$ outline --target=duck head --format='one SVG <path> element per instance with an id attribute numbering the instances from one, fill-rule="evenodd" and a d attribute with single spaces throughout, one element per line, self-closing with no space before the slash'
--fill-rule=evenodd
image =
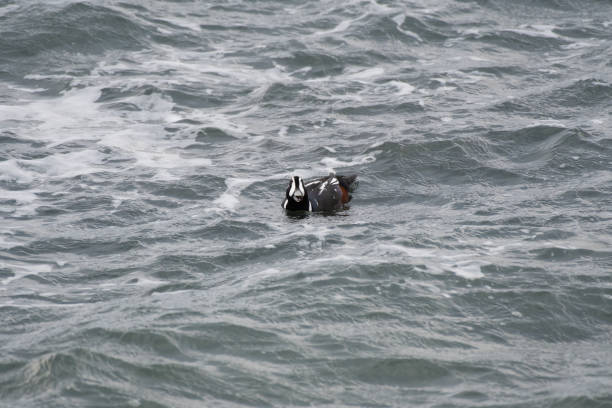
<path id="1" fill-rule="evenodd" d="M 286 210 L 297 211 L 310 211 L 310 205 L 306 189 L 302 178 L 298 176 L 293 176 L 288 187 L 287 187 L 285 200 L 284 200 L 282 205 Z"/>

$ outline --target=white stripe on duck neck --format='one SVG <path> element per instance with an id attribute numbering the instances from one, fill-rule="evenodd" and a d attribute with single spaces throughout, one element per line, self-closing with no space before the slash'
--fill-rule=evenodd
<path id="1" fill-rule="evenodd" d="M 295 183 L 295 179 L 296 178 L 292 177 L 291 182 L 291 186 L 289 192 L 289 196 L 291 197 L 295 193 L 296 187 Z"/>

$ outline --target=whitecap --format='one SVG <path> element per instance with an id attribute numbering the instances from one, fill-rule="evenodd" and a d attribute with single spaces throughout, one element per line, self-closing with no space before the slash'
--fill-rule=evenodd
<path id="1" fill-rule="evenodd" d="M 5 181 L 23 183 L 30 183 L 34 178 L 32 172 L 22 168 L 16 159 L 10 159 L 5 161 L 0 161 L 0 180 Z"/>
<path id="2" fill-rule="evenodd" d="M 435 89 L 435 92 L 438 93 L 450 92 L 455 90 L 458 88 L 451 86 L 442 86 L 440 87 Z"/>
<path id="3" fill-rule="evenodd" d="M 183 157 L 178 153 L 170 151 L 159 152 L 151 151 L 133 151 L 132 153 L 137 161 L 137 165 L 159 169 L 170 169 L 192 167 L 208 167 L 212 166 L 212 160 L 207 158 L 189 158 Z"/>
<path id="4" fill-rule="evenodd" d="M 256 286 L 262 284 L 267 280 L 273 278 L 277 278 L 289 275 L 294 272 L 289 268 L 284 268 L 285 272 L 273 267 L 270 267 L 256 272 L 252 272 L 248 273 L 245 277 L 240 277 L 236 282 L 243 288 L 251 287 Z"/>
<path id="5" fill-rule="evenodd" d="M 328 169 L 332 169 L 336 167 L 349 167 L 361 165 L 371 163 L 377 160 L 376 159 L 375 155 L 361 155 L 355 157 L 349 162 L 342 161 L 332 157 L 324 157 L 320 162 L 325 165 Z M 374 154 L 380 153 L 380 151 L 375 151 Z"/>
<path id="6" fill-rule="evenodd" d="M 226 192 L 212 202 L 217 205 L 222 209 L 230 211 L 234 211 L 240 202 L 236 194 L 232 194 L 228 192 Z"/>
<path id="7" fill-rule="evenodd" d="M 417 34 L 411 31 L 404 29 L 401 27 L 405 21 L 406 15 L 402 14 L 396 15 L 398 16 L 393 17 L 393 20 L 396 24 L 396 29 L 402 33 L 406 35 L 415 39 L 420 42 L 423 42 L 422 38 Z"/>
<path id="8" fill-rule="evenodd" d="M 464 253 L 433 248 L 417 248 L 391 243 L 385 243 L 378 246 L 379 257 L 384 260 L 388 259 L 388 255 L 399 254 L 405 255 L 410 258 L 411 264 L 422 263 L 427 266 L 427 271 L 437 274 L 443 273 L 447 271 L 451 272 L 460 277 L 471 280 L 485 277 L 481 270 L 481 266 L 485 263 L 483 261 L 475 260 L 476 257 L 481 257 L 477 254 L 468 252 Z"/>
<path id="9" fill-rule="evenodd" d="M 337 152 L 336 149 L 329 146 L 322 146 L 324 149 L 331 153 L 335 153 Z"/>
<path id="10" fill-rule="evenodd" d="M 468 58 L 473 61 L 480 62 L 489 62 L 492 60 L 490 59 L 473 55 L 469 55 Z"/>
<path id="11" fill-rule="evenodd" d="M 389 85 L 391 85 L 397 89 L 398 91 L 395 95 L 401 96 L 411 94 L 415 89 L 415 87 L 409 84 L 402 81 L 394 81 L 396 80 L 388 82 Z"/>
<path id="12" fill-rule="evenodd" d="M 569 44 L 560 46 L 561 49 L 569 50 L 578 49 L 589 48 L 598 46 L 599 45 L 595 43 L 583 42 L 577 42 Z"/>
<path id="13" fill-rule="evenodd" d="M 385 72 L 384 68 L 380 67 L 374 67 L 350 74 L 346 75 L 346 78 L 354 80 L 364 80 L 373 78 L 378 77 L 384 74 Z"/>
<path id="14" fill-rule="evenodd" d="M 19 9 L 22 6 L 15 4 L 13 5 L 5 5 L 0 7 L 0 17 L 2 17 L 9 13 Z"/>
<path id="15" fill-rule="evenodd" d="M 330 30 L 324 31 L 318 31 L 313 33 L 313 35 L 318 36 L 322 36 L 336 33 L 341 32 L 347 30 L 350 26 L 352 24 L 353 20 L 343 20 L 335 27 Z"/>
<path id="16" fill-rule="evenodd" d="M 43 92 L 47 90 L 46 88 L 30 88 L 20 87 L 9 85 L 8 84 L 7 88 L 13 90 L 22 92 L 33 93 Z"/>
<path id="17" fill-rule="evenodd" d="M 30 263 L 15 261 L 11 261 L 3 260 L 3 266 L 13 273 L 13 276 L 8 277 L 0 281 L 1 284 L 6 285 L 13 281 L 20 279 L 28 275 L 38 275 L 51 272 L 53 268 L 52 265 L 44 263 Z"/>
<path id="18" fill-rule="evenodd" d="M 470 280 L 483 278 L 485 276 L 481 271 L 481 265 L 475 262 L 471 261 L 463 261 L 450 265 L 449 268 L 454 274 L 462 278 Z"/>
<path id="19" fill-rule="evenodd" d="M 557 28 L 556 26 L 548 25 L 522 25 L 515 29 L 507 29 L 506 31 L 529 36 L 545 38 L 550 38 L 559 39 L 563 37 L 553 32 L 553 30 Z"/>
<path id="20" fill-rule="evenodd" d="M 224 192 L 212 202 L 218 207 L 210 207 L 205 211 L 213 211 L 217 212 L 224 211 L 235 211 L 240 202 L 239 196 L 241 195 L 242 190 L 257 180 L 253 179 L 241 178 L 229 178 L 224 181 L 227 187 L 225 192 Z"/>
<path id="21" fill-rule="evenodd" d="M 38 178 L 70 178 L 107 170 L 102 163 L 103 155 L 95 150 L 83 150 L 66 153 L 50 155 L 40 159 L 22 161 L 22 164 L 36 171 Z"/>
<path id="22" fill-rule="evenodd" d="M 40 190 L 5 190 L 1 193 L 3 200 L 13 200 L 20 204 L 28 204 L 34 202 L 39 198 L 36 194 Z"/>

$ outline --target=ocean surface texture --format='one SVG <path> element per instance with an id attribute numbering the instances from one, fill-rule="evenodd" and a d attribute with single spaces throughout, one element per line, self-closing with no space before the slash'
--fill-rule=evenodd
<path id="1" fill-rule="evenodd" d="M 0 0 L 0 408 L 120 407 L 167 408 L 216 407 L 501 407 L 612 408 L 612 2 L 605 0 L 352 0 L 342 1 L 208 0 Z M 332 214 L 286 215 L 280 206 L 291 175 L 320 176 L 359 173 L 360 184 L 348 209 Z"/>

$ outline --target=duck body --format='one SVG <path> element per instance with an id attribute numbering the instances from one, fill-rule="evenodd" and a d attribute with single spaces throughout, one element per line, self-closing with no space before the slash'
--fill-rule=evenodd
<path id="1" fill-rule="evenodd" d="M 282 203 L 282 207 L 289 211 L 301 211 L 320 212 L 335 211 L 343 209 L 352 198 L 350 193 L 354 191 L 357 185 L 357 175 L 344 176 L 331 174 L 328 176 L 307 181 L 298 176 L 293 176 L 286 191 L 285 198 Z"/>

